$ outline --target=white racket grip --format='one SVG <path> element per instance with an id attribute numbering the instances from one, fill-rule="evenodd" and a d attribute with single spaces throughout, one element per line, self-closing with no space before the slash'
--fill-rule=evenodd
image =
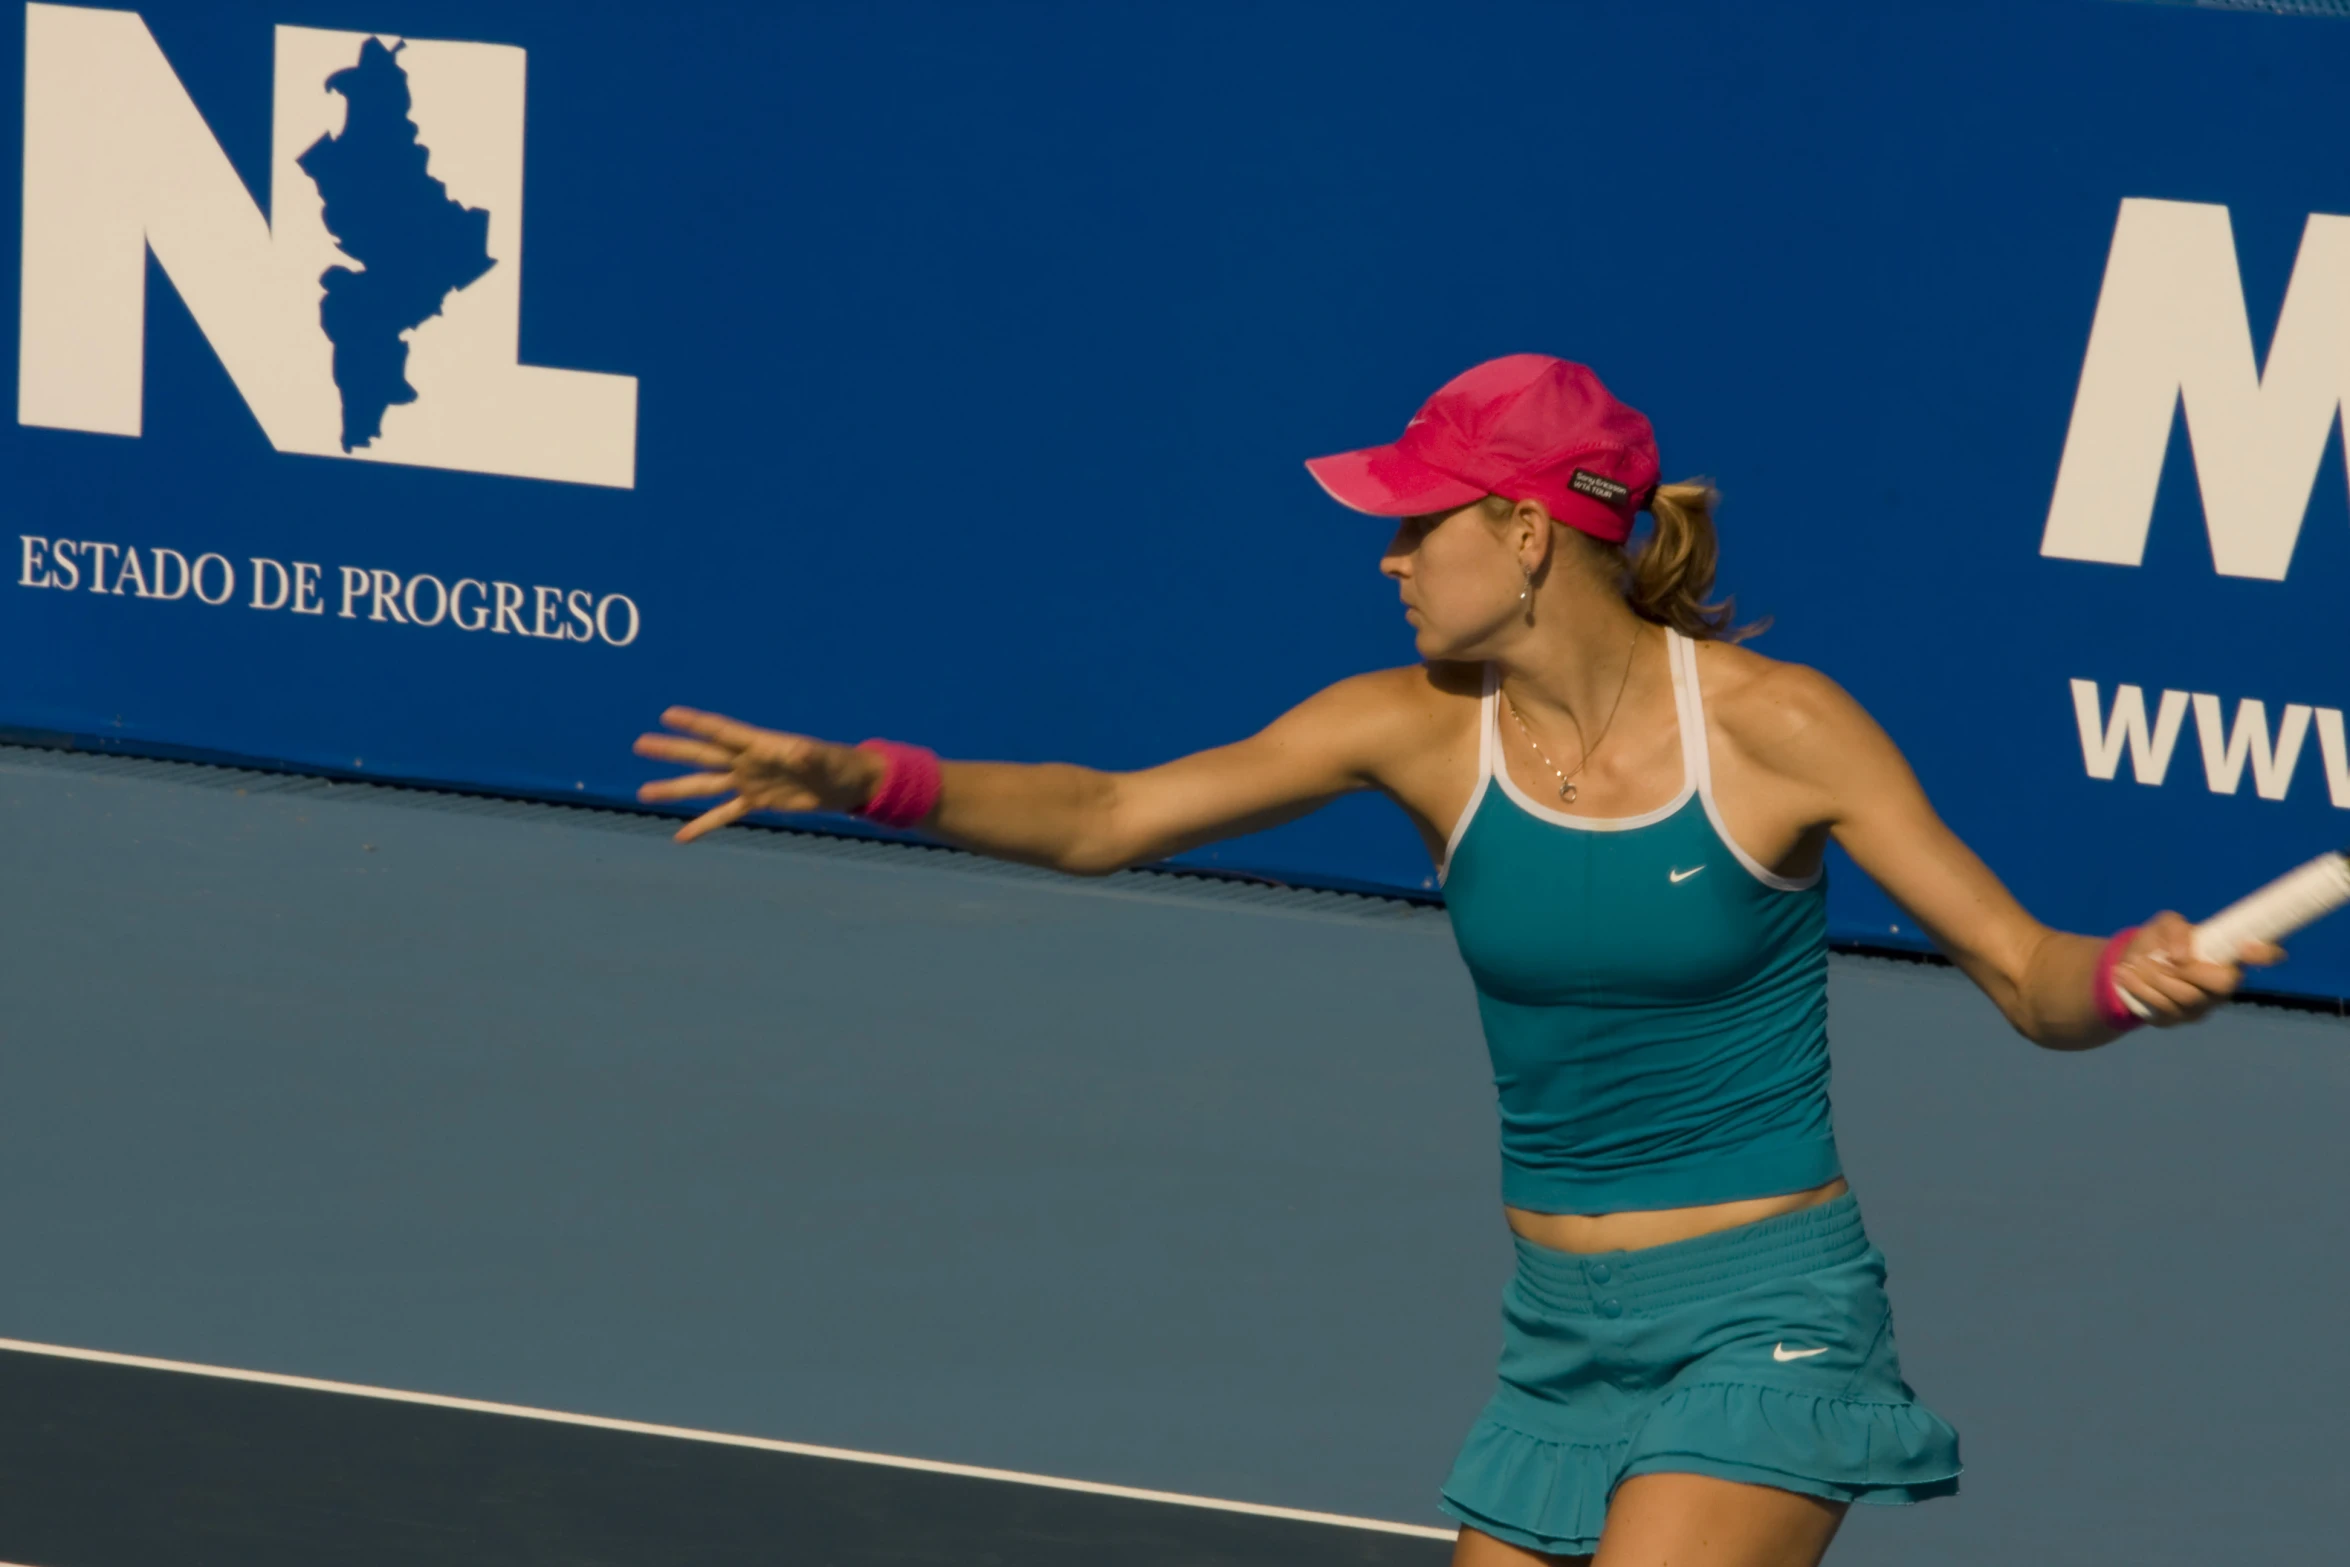
<path id="1" fill-rule="evenodd" d="M 2207 962 L 2233 963 L 2248 944 L 2277 941 L 2350 902 L 2350 859 L 2340 852 L 2327 852 L 2236 902 L 2199 925 L 2193 934 L 2194 955 Z"/>

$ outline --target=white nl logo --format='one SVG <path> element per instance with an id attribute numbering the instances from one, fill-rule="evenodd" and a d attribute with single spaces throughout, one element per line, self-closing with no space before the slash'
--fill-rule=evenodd
<path id="1" fill-rule="evenodd" d="M 2132 198 L 2121 204 L 2041 550 L 2044 556 L 2134 566 L 2141 564 L 2175 411 L 2183 401 L 2215 569 L 2224 576 L 2285 580 L 2324 452 L 2350 385 L 2350 216 L 2310 214 L 2264 369 L 2255 356 L 2228 209 L 2219 205 Z"/>
<path id="2" fill-rule="evenodd" d="M 28 6 L 19 423 L 132 437 L 141 434 L 146 256 L 151 250 L 276 451 L 633 488 L 637 385 L 633 377 L 519 363 L 525 51 L 517 47 L 277 27 L 269 216 L 265 219 L 142 19 L 132 12 L 33 3 Z"/>

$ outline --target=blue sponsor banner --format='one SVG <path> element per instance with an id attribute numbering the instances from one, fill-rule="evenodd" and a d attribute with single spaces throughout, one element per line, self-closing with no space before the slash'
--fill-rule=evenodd
<path id="1" fill-rule="evenodd" d="M 1529 348 L 1586 360 L 1657 423 L 1669 476 L 1712 474 L 1725 489 L 1723 585 L 1777 623 L 1759 647 L 1828 670 L 1883 719 L 1950 820 L 2044 919 L 2101 931 L 2170 905 L 2195 916 L 2350 834 L 2349 673 L 2339 647 L 2350 547 L 2338 413 L 2350 370 L 2349 169 L 2335 151 L 2350 22 L 2107 1 L 1725 4 L 771 6 L 152 0 L 133 11 L 29 5 L 0 45 L 22 245 L 7 247 L 18 417 L 0 426 L 8 541 L 0 726 L 585 800 L 627 798 L 644 775 L 627 742 L 676 700 L 840 739 L 890 733 L 961 755 L 1135 766 L 1238 736 L 1330 680 L 1412 655 L 1377 557 L 1386 531 L 1322 498 L 1300 459 L 1392 437 L 1427 391 L 1475 360 Z M 1310 881 L 1427 888 L 1426 855 L 1396 812 L 1367 798 L 1195 858 Z M 1830 902 L 1839 937 L 1917 944 L 1903 916 L 1847 865 Z M 2279 988 L 2350 994 L 2350 921 L 2305 937 Z"/>

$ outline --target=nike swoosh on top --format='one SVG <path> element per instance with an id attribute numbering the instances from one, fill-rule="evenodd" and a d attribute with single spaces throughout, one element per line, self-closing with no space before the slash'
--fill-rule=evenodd
<path id="1" fill-rule="evenodd" d="M 1673 870 L 1669 871 L 1669 881 L 1676 885 L 1700 873 L 1707 866 L 1702 865 L 1687 871 Z"/>
<path id="2" fill-rule="evenodd" d="M 1825 1346 L 1791 1351 L 1781 1343 L 1774 1346 L 1773 1357 L 1775 1361 L 1784 1362 L 1807 1358 L 1826 1353 L 1829 1347 Z"/>

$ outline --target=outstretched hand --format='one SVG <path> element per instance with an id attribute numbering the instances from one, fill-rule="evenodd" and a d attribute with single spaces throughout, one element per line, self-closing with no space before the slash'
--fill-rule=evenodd
<path id="1" fill-rule="evenodd" d="M 802 736 L 764 729 L 687 707 L 671 707 L 662 712 L 661 722 L 676 733 L 641 734 L 632 748 L 641 756 L 686 764 L 699 770 L 642 785 L 637 798 L 652 803 L 730 796 L 679 828 L 675 840 L 687 843 L 756 811 L 855 811 L 870 799 L 881 778 L 884 762 L 873 753 Z"/>
<path id="2" fill-rule="evenodd" d="M 2165 1027 L 2196 1021 L 2239 988 L 2245 967 L 2266 967 L 2282 960 L 2285 953 L 2272 943 L 2259 943 L 2245 950 L 2237 963 L 2211 963 L 2195 957 L 2193 949 L 2194 926 L 2177 913 L 2165 911 L 2144 924 L 2126 947 L 2112 974 L 2116 984 L 2145 1005 L 2151 1025 Z"/>

